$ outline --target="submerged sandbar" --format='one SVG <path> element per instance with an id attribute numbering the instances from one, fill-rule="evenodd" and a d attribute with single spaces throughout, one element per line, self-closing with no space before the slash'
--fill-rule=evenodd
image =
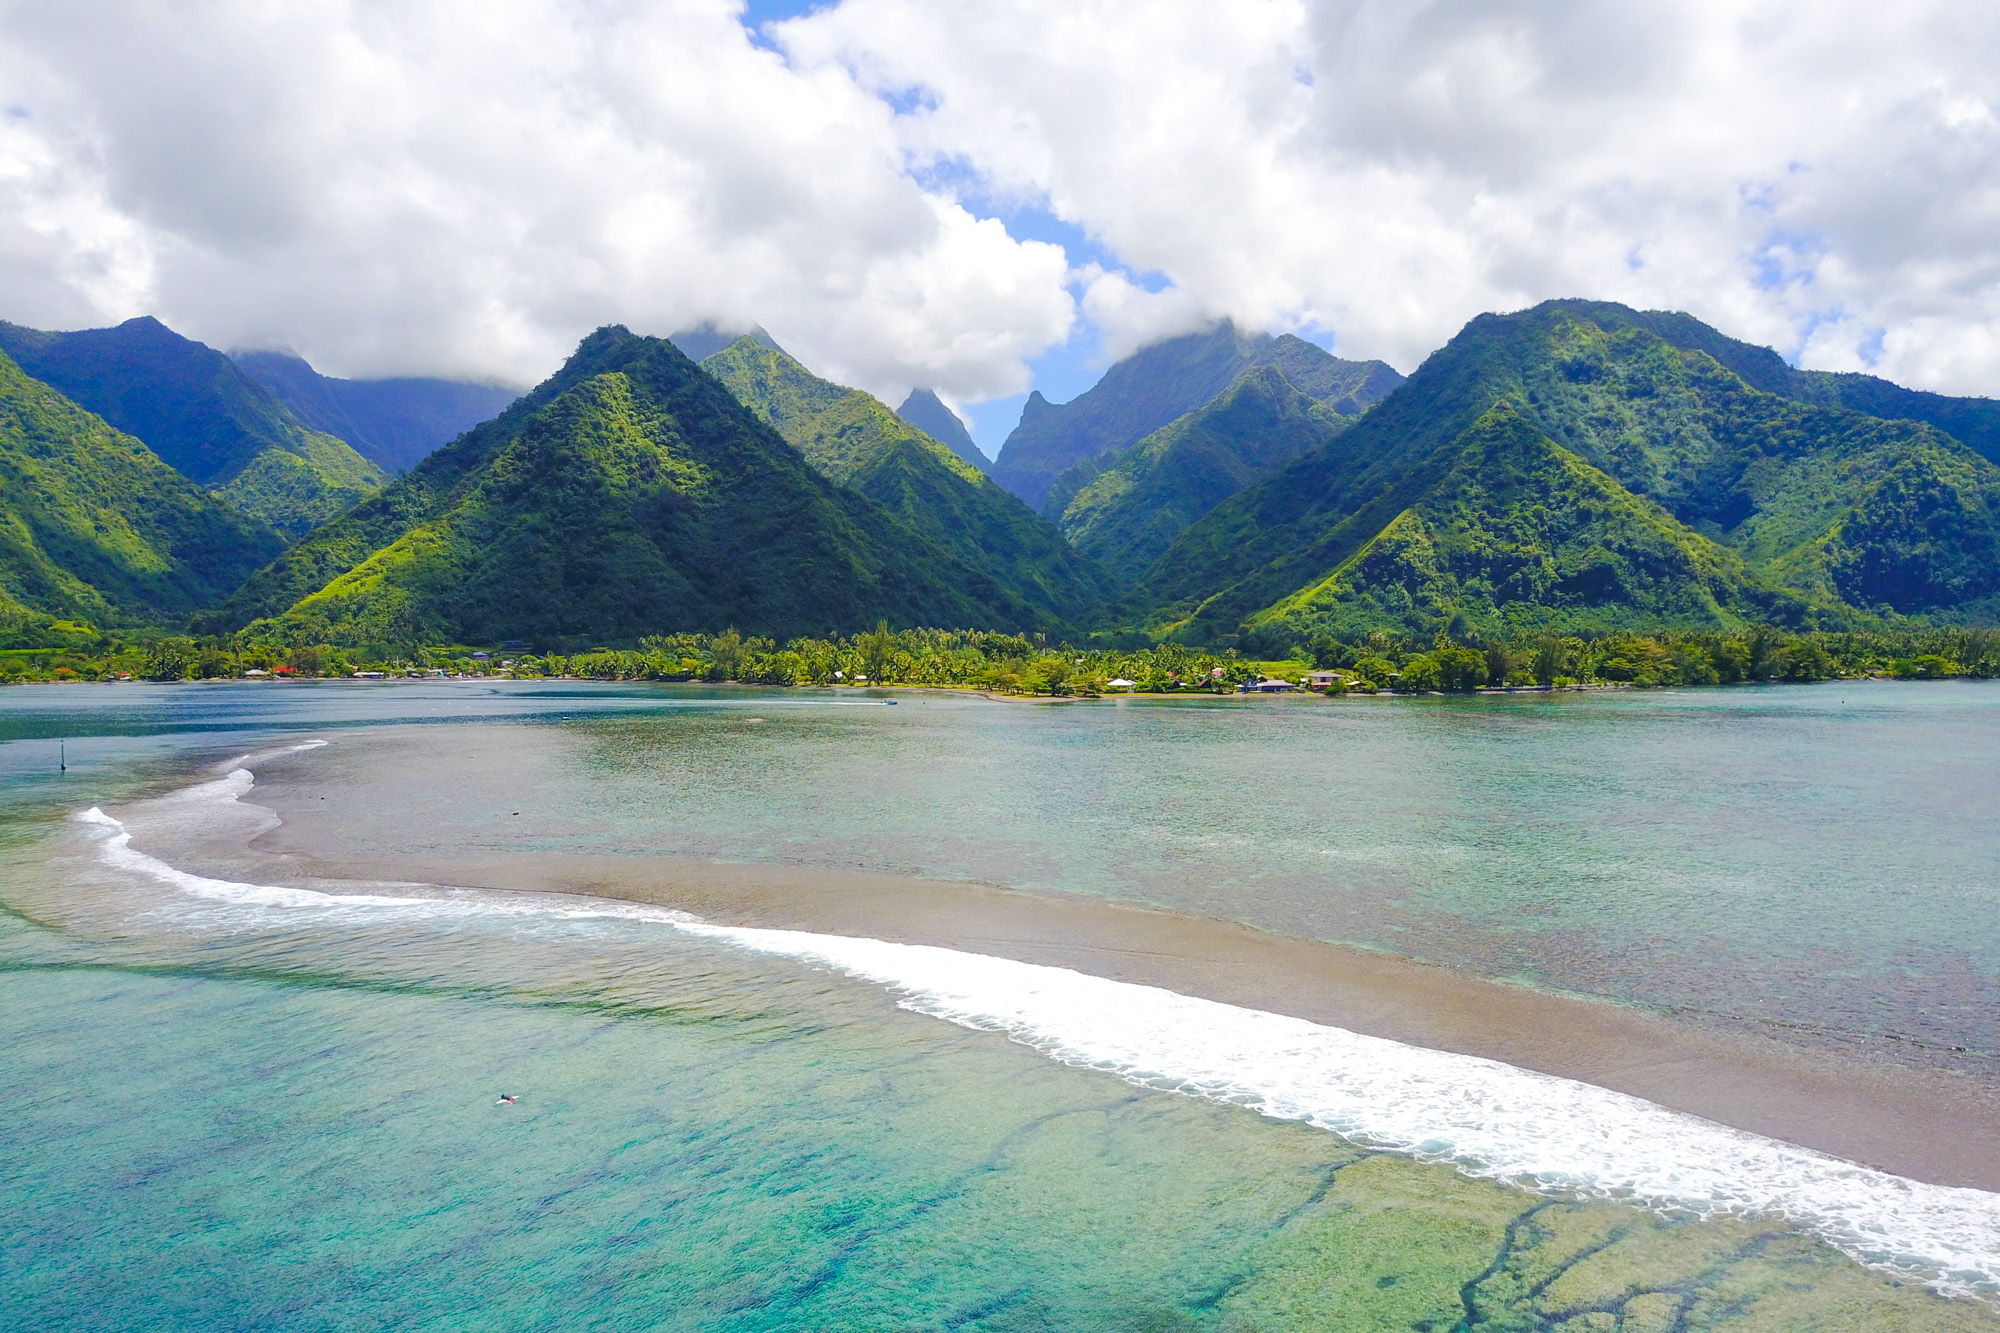
<path id="1" fill-rule="evenodd" d="M 329 764 L 302 753 L 261 760 L 249 802 L 271 809 L 281 822 L 249 844 L 175 847 L 170 858 L 193 869 L 271 882 L 402 881 L 506 891 L 590 895 L 679 909 L 718 922 L 927 944 L 1048 965 L 1305 1019 L 1416 1045 L 1479 1056 L 1628 1093 L 1667 1107 L 1932 1183 L 2000 1190 L 2000 1090 L 1975 1077 L 1889 1065 L 1738 1032 L 1722 1032 L 1612 1002 L 1547 992 L 1342 944 L 1286 937 L 1244 925 L 1086 897 L 896 875 L 781 864 L 720 864 L 659 856 L 509 852 L 455 848 L 356 849 L 351 824 L 369 805 L 395 801 L 396 773 L 368 763 Z M 343 737 L 349 756 L 388 736 Z"/>

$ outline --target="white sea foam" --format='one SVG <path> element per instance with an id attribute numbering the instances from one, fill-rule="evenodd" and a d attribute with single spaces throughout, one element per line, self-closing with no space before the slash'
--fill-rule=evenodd
<path id="1" fill-rule="evenodd" d="M 1450 1163 L 1466 1173 L 1536 1188 L 1619 1198 L 1662 1210 L 1782 1216 L 1866 1263 L 1897 1269 L 1954 1293 L 2000 1293 L 2000 1194 L 1913 1181 L 1663 1108 L 1640 1098 L 1475 1057 L 1426 1049 L 1292 1018 L 1048 967 L 939 948 L 793 932 L 686 923 L 683 930 L 823 965 L 894 989 L 905 1007 L 974 1028 L 999 1031 L 1065 1062 L 1319 1126 L 1359 1142 Z"/>
<path id="2" fill-rule="evenodd" d="M 1475 1057 L 1415 1047 L 1311 1022 L 1049 967 L 934 947 L 800 932 L 715 925 L 672 910 L 555 896 L 349 894 L 231 882 L 190 874 L 135 849 L 120 822 L 94 808 L 78 817 L 111 831 L 99 847 L 107 863 L 205 900 L 298 920 L 350 915 L 534 917 L 544 921 L 610 919 L 650 923 L 762 953 L 819 965 L 891 989 L 908 1009 L 975 1029 L 1002 1032 L 1063 1062 L 1317 1126 L 1361 1142 L 1536 1189 L 1618 1198 L 1661 1210 L 1782 1217 L 1866 1263 L 1906 1273 L 1949 1293 L 2000 1295 L 2000 1194 L 1917 1182 L 1673 1111 L 1628 1095 Z M 252 786 L 251 774 L 240 769 L 180 794 L 191 802 L 233 803 Z"/>
<path id="3" fill-rule="evenodd" d="M 426 885 L 393 886 L 419 891 L 405 893 L 337 892 L 218 879 L 185 871 L 131 846 L 131 833 L 124 823 L 96 806 L 73 816 L 78 821 L 107 831 L 98 847 L 99 858 L 112 868 L 159 883 L 197 900 L 248 911 L 235 919 L 242 924 L 297 922 L 302 911 L 313 913 L 317 919 L 348 918 L 363 912 L 367 920 L 381 920 L 381 909 L 392 909 L 404 918 L 488 918 L 504 916 L 530 920 L 628 920 L 677 925 L 695 920 L 687 914 L 639 905 L 560 895 L 498 895 L 473 891 L 436 890 Z M 188 787 L 162 800 L 174 816 L 184 815 L 190 807 L 242 807 L 238 799 L 255 785 L 252 773 L 239 768 L 218 779 Z"/>

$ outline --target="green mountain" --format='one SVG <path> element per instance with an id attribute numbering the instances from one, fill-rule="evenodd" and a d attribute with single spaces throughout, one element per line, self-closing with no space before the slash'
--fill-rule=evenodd
<path id="1" fill-rule="evenodd" d="M 1350 421 L 1297 390 L 1276 366 L 1264 365 L 1251 369 L 1208 404 L 1148 436 L 1120 454 L 1106 456 L 1108 465 L 1070 499 L 1058 522 L 1064 534 L 1082 552 L 1102 563 L 1122 584 L 1131 585 L 1168 550 L 1176 538 L 1218 504 L 1340 433 Z"/>
<path id="2" fill-rule="evenodd" d="M 138 440 L 120 432 L 0 356 L 0 615 L 11 621 L 27 614 L 81 620 L 100 625 L 181 619 L 199 607 L 217 602 L 284 547 L 281 537 L 171 469 Z"/>
<path id="3" fill-rule="evenodd" d="M 1570 307 L 1594 312 L 1613 323 L 1622 321 L 1650 330 L 1679 348 L 1704 352 L 1758 390 L 1812 405 L 1843 408 L 1879 418 L 1919 421 L 1934 425 L 1992 462 L 2000 465 L 2000 401 L 1986 398 L 1954 397 L 1908 388 L 1865 374 L 1798 370 L 1772 350 L 1732 339 L 1680 312 L 1638 312 L 1607 303 L 1564 302 Z"/>
<path id="4" fill-rule="evenodd" d="M 946 446 L 961 459 L 983 472 L 991 468 L 992 462 L 976 445 L 962 420 L 930 388 L 914 388 L 910 392 L 895 413 L 902 420 Z"/>
<path id="5" fill-rule="evenodd" d="M 170 466 L 292 539 L 346 510 L 381 485 L 382 472 L 338 438 L 303 426 L 281 403 L 219 351 L 180 336 L 148 316 L 112 328 L 63 333 L 36 331 L 0 321 L 0 346 L 22 369 L 141 441 Z"/>
<path id="6" fill-rule="evenodd" d="M 214 620 L 222 628 L 267 618 L 260 632 L 333 642 L 378 643 L 433 639 L 491 643 L 517 637 L 540 645 L 625 640 L 656 632 L 725 628 L 784 636 L 849 630 L 875 623 L 1028 627 L 1036 618 L 1021 598 L 959 562 L 869 498 L 824 479 L 781 437 L 667 342 L 611 326 L 588 337 L 560 371 L 496 418 L 466 433 L 352 511 L 301 542 L 248 582 Z"/>
<path id="7" fill-rule="evenodd" d="M 1145 349 L 1111 367 L 1096 385 L 1070 402 L 1057 407 L 1033 391 L 991 470 L 996 481 L 1043 514 L 1060 515 L 1070 498 L 1104 467 L 1084 470 L 1057 491 L 1057 480 L 1076 466 L 1118 452 L 1215 398 L 1254 365 L 1276 365 L 1299 390 L 1344 415 L 1356 415 L 1400 385 L 1402 377 L 1384 363 L 1344 361 L 1299 338 L 1241 331 L 1226 322 L 1213 330 L 1168 340 Z"/>
<path id="8" fill-rule="evenodd" d="M 1316 613 L 1294 595 L 1323 583 L 1425 495 L 1455 463 L 1462 434 L 1502 400 L 1548 439 L 1701 535 L 1739 553 L 1749 579 L 1798 595 L 1772 608 L 1806 617 L 1886 612 L 1956 618 L 1992 615 L 2000 524 L 2000 470 L 1930 421 L 1879 417 L 1823 402 L 1838 390 L 1847 403 L 1868 400 L 1849 377 L 1780 376 L 1769 369 L 1776 355 L 1735 342 L 1683 315 L 1644 314 L 1611 304 L 1566 301 L 1506 316 L 1482 315 L 1424 364 L 1405 386 L 1336 439 L 1220 506 L 1186 533 L 1146 578 L 1136 597 L 1156 623 L 1197 639 L 1232 634 L 1246 625 L 1276 634 L 1308 629 Z M 1929 403 L 1932 417 L 1981 419 L 1977 399 Z M 1747 366 L 1785 393 L 1761 390 L 1730 365 Z M 1884 392 L 1878 395 L 1899 409 L 1911 400 Z"/>
<path id="9" fill-rule="evenodd" d="M 1764 587 L 1747 573 L 1742 557 L 1696 533 L 1554 442 L 1502 399 L 1454 442 L 1448 467 L 1419 499 L 1325 577 L 1252 620 L 1251 627 L 1307 625 L 1351 636 L 1388 626 L 1451 626 L 1458 634 L 1518 632 L 1525 629 L 1602 630 L 1632 627 L 1731 628 L 1774 617 L 1797 619 L 1796 599 Z"/>
<path id="10" fill-rule="evenodd" d="M 818 378 L 773 344 L 746 334 L 700 364 L 795 447 L 812 466 L 835 483 L 874 500 L 963 563 L 1018 594 L 1046 620 L 1074 621 L 1091 614 L 1103 597 L 1102 574 L 1072 550 L 1057 529 L 934 438 L 911 426 L 871 395 Z"/>
<path id="11" fill-rule="evenodd" d="M 420 377 L 350 380 L 320 375 L 305 359 L 283 352 L 253 351 L 231 354 L 236 365 L 279 400 L 307 427 L 338 438 L 388 474 L 400 474 L 455 436 L 498 414 L 517 396 L 515 391 L 489 384 Z"/>

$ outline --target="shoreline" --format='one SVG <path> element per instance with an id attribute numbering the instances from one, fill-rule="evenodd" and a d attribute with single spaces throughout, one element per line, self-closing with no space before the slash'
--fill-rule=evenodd
<path id="1" fill-rule="evenodd" d="M 1138 699 L 1150 701 L 1213 700 L 1294 696 L 1345 700 L 1488 699 L 1575 694 L 1676 692 L 1698 690 L 1875 683 L 1929 685 L 1944 683 L 1987 683 L 1988 678 L 1961 673 L 1934 677 L 1897 677 L 1877 671 L 1858 675 L 1800 679 L 1776 678 L 1719 682 L 1642 684 L 1622 681 L 1597 681 L 1548 686 L 1486 686 L 1464 691 L 1398 691 L 1391 689 L 1331 692 L 1298 687 L 1288 691 L 1153 691 L 1125 690 L 1066 695 L 1002 694 L 969 686 L 896 683 L 857 685 L 845 683 L 781 683 L 574 676 L 464 676 L 418 677 L 301 676 L 248 679 L 240 676 L 152 680 L 137 678 L 3 679 L 0 687 L 159 685 L 184 686 L 221 685 L 322 685 L 342 683 L 386 686 L 555 682 L 560 684 L 694 686 L 761 691 L 815 690 L 943 695 L 1000 703 L 1041 705 Z"/>
<path id="2" fill-rule="evenodd" d="M 930 945 L 1059 968 L 1283 1015 L 1427 1048 L 1481 1057 L 1626 1093 L 1681 1112 L 1930 1183 L 2000 1191 L 2000 1090 L 1973 1077 L 1878 1064 L 1751 1034 L 1720 1031 L 1605 1000 L 1539 990 L 1349 945 L 1286 937 L 1236 923 L 1094 898 L 891 874 L 773 864 L 716 863 L 663 857 L 524 852 L 355 854 L 334 811 L 351 809 L 349 800 L 320 804 L 340 778 L 304 754 L 262 757 L 245 803 L 273 812 L 279 823 L 247 839 L 173 849 L 166 859 L 200 873 L 337 890 L 342 883 L 404 882 L 508 892 L 598 897 L 681 910 L 715 923 Z"/>

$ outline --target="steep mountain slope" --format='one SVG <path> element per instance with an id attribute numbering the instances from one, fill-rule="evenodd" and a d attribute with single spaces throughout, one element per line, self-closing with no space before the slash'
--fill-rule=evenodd
<path id="1" fill-rule="evenodd" d="M 1681 349 L 1703 351 L 1760 391 L 1818 406 L 1837 407 L 1880 418 L 1919 421 L 1938 427 L 1988 460 L 2000 465 L 2000 400 L 1972 397 L 1954 397 L 1908 388 L 1865 374 L 1799 370 L 1789 365 L 1774 350 L 1734 340 L 1680 312 L 1637 312 L 1610 303 L 1569 301 L 1564 306 L 1611 326 L 1625 323 L 1647 329 Z"/>
<path id="2" fill-rule="evenodd" d="M 302 358 L 283 352 L 253 351 L 233 353 L 232 359 L 252 379 L 264 387 L 308 427 L 339 438 L 388 474 L 404 473 L 428 453 L 468 429 L 498 414 L 517 396 L 514 391 L 488 384 L 419 377 L 353 380 L 323 376 Z"/>
<path id="3" fill-rule="evenodd" d="M 275 616 L 257 632 L 337 642 L 384 643 L 443 638 L 480 642 L 519 638 L 546 645 L 725 627 L 782 635 L 852 629 L 885 618 L 900 624 L 1027 626 L 1035 618 L 1021 599 L 959 563 L 870 500 L 828 482 L 779 436 L 668 343 L 612 327 L 589 336 L 560 372 L 500 415 L 434 453 L 408 475 L 292 549 L 247 584 L 216 619 L 225 626 Z"/>
<path id="4" fill-rule="evenodd" d="M 1103 596 L 1102 574 L 1071 550 L 1055 527 L 930 436 L 910 426 L 871 395 L 817 378 L 783 351 L 747 335 L 700 364 L 803 454 L 808 462 L 835 483 L 873 499 L 966 564 L 1016 592 L 1050 619 L 1074 620 L 1089 613 Z"/>
<path id="5" fill-rule="evenodd" d="M 1172 544 L 1179 535 L 1219 503 L 1339 434 L 1350 421 L 1297 390 L 1276 366 L 1253 367 L 1210 403 L 1148 436 L 1110 461 L 1110 465 L 1072 498 L 1061 515 L 1060 528 L 1076 548 L 1100 562 L 1123 584 L 1133 584 Z"/>
<path id="6" fill-rule="evenodd" d="M 269 527 L 247 517 L 170 468 L 135 438 L 122 434 L 0 356 L 0 611 L 29 611 L 105 624 L 178 619 L 221 598 L 282 549 L 283 541 Z"/>
<path id="7" fill-rule="evenodd" d="M 954 454 L 983 472 L 991 470 L 992 462 L 976 445 L 962 421 L 930 388 L 918 388 L 911 390 L 895 414 L 905 422 L 951 449 Z"/>
<path id="8" fill-rule="evenodd" d="M 994 479 L 1040 512 L 1057 515 L 1101 467 L 1076 477 L 1063 493 L 1050 494 L 1060 476 L 1077 465 L 1120 450 L 1213 399 L 1253 365 L 1277 365 L 1298 389 L 1344 415 L 1355 415 L 1391 392 L 1403 378 L 1384 363 L 1343 361 L 1296 337 L 1243 332 L 1226 322 L 1212 331 L 1172 339 L 1145 349 L 1111 367 L 1096 385 L 1067 404 L 1052 405 L 1037 392 L 1031 393 L 1016 429 L 1010 434 L 992 468 Z"/>
<path id="9" fill-rule="evenodd" d="M 1337 569 L 1423 493 L 1450 464 L 1452 442 L 1498 401 L 1509 401 L 1536 430 L 1704 535 L 1738 551 L 1756 578 L 1795 589 L 1814 602 L 1909 614 L 1977 615 L 1993 585 L 1980 586 L 1996 514 L 1993 466 L 1931 424 L 1877 418 L 1760 391 L 1716 358 L 1714 348 L 1751 363 L 1737 345 L 1685 316 L 1644 315 L 1604 303 L 1551 302 L 1514 315 L 1480 317 L 1425 363 L 1404 387 L 1335 441 L 1222 505 L 1187 533 L 1145 583 L 1139 599 L 1192 636 L 1223 634 Z"/>
<path id="10" fill-rule="evenodd" d="M 1625 627 L 1733 628 L 1776 615 L 1798 618 L 1790 598 L 1757 584 L 1739 555 L 1711 542 L 1550 440 L 1503 399 L 1459 437 L 1448 469 L 1417 500 L 1325 578 L 1251 620 L 1253 634 L 1265 624 L 1303 624 L 1352 635 L 1392 625 L 1411 628 L 1458 623 L 1461 633 L 1504 633 L 1529 629 L 1604 630 Z"/>
<path id="11" fill-rule="evenodd" d="M 53 334 L 0 322 L 0 347 L 25 371 L 144 443 L 159 457 L 188 478 L 217 491 L 243 511 L 295 538 L 344 511 L 381 484 L 382 472 L 338 438 L 306 428 L 281 403 L 219 351 L 180 336 L 148 316 L 112 328 Z"/>

